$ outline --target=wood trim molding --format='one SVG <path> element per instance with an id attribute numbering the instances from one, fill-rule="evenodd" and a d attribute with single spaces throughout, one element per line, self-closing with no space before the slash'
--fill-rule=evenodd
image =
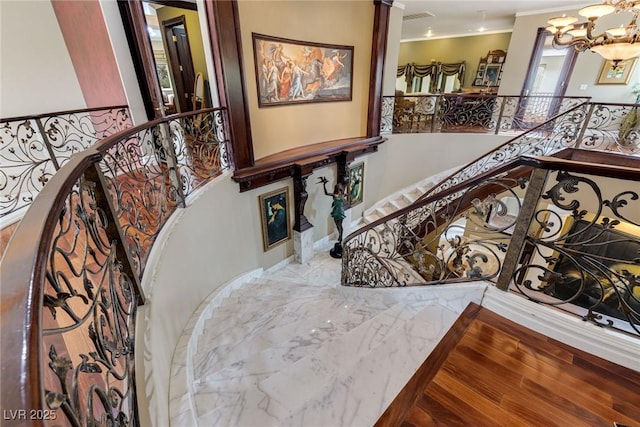
<path id="1" fill-rule="evenodd" d="M 374 0 L 375 9 L 371 56 L 370 73 L 370 79 L 367 122 L 367 137 L 372 137 L 380 135 L 380 127 L 382 111 L 382 94 L 383 80 L 384 60 L 386 55 L 390 10 L 393 4 L 393 0 Z"/>
<path id="2" fill-rule="evenodd" d="M 147 26 L 141 1 L 135 0 L 124 0 L 118 2 L 118 4 L 128 42 L 142 97 L 146 113 L 149 120 L 162 117 L 163 113 L 162 93 L 158 83 L 154 84 L 157 80 L 157 75 L 155 65 L 155 61 L 152 54 L 152 47 L 146 29 Z M 153 90 L 149 88 L 153 86 Z"/>
<path id="3" fill-rule="evenodd" d="M 254 166 L 254 157 L 249 112 L 245 86 L 245 78 L 237 4 L 236 0 L 230 1 L 205 1 L 205 12 L 209 29 L 210 41 L 214 54 L 217 87 L 221 89 L 219 93 L 221 105 L 226 107 L 229 126 L 229 139 L 231 143 L 231 159 L 236 170 Z"/>
<path id="4" fill-rule="evenodd" d="M 258 188 L 279 180 L 295 176 L 296 166 L 304 167 L 305 171 L 310 171 L 336 163 L 339 156 L 344 156 L 348 161 L 360 156 L 377 151 L 379 145 L 387 140 L 379 136 L 372 138 L 360 137 L 314 144 L 304 147 L 300 147 L 282 152 L 259 161 L 252 167 L 236 170 L 233 176 L 234 180 L 239 183 L 241 192 Z"/>

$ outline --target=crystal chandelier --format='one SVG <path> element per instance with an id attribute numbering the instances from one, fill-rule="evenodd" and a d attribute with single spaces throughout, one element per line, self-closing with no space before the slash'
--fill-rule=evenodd
<path id="1" fill-rule="evenodd" d="M 637 23 L 640 12 L 640 0 L 605 0 L 602 4 L 592 5 L 582 8 L 578 13 L 587 19 L 587 22 L 577 23 L 578 18 L 568 16 L 556 17 L 549 20 L 547 30 L 554 34 L 553 47 L 563 47 L 572 46 L 579 52 L 590 50 L 594 51 L 613 63 L 616 68 L 620 62 L 640 55 L 640 32 Z M 599 34 L 595 30 L 596 23 L 599 18 L 613 13 L 628 12 L 633 16 L 628 25 L 609 29 Z"/>

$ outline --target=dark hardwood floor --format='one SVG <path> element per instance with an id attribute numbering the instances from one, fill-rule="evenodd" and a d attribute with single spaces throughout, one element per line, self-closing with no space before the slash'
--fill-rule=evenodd
<path id="1" fill-rule="evenodd" d="M 477 305 L 471 305 L 458 320 L 452 329 L 420 368 L 377 422 L 378 426 L 578 426 L 640 426 L 640 373 L 614 364 L 559 342 L 521 326 Z"/>

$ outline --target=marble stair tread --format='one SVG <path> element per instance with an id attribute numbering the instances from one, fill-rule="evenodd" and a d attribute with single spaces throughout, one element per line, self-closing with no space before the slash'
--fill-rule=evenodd
<path id="1" fill-rule="evenodd" d="M 270 394 L 273 398 L 282 399 L 281 404 L 292 409 L 299 409 L 309 400 L 312 388 L 316 389 L 318 385 L 324 385 L 328 376 L 341 376 L 362 358 L 368 354 L 377 350 L 386 351 L 379 348 L 387 339 L 391 340 L 396 333 L 404 334 L 407 329 L 414 330 L 406 324 L 413 319 L 419 313 L 434 306 L 429 303 L 415 301 L 408 303 L 399 303 L 386 310 L 361 326 L 333 341 L 313 354 L 297 362 L 289 368 L 271 376 L 260 384 L 260 389 Z M 440 306 L 436 311 L 442 311 Z M 426 325 L 422 326 L 428 329 Z"/>
<path id="2" fill-rule="evenodd" d="M 339 365 L 339 371 L 318 395 L 307 402 L 296 412 L 280 422 L 279 426 L 322 426 L 349 427 L 372 426 L 388 406 L 454 323 L 458 315 L 442 306 L 429 306 L 416 315 L 411 322 L 407 322 L 402 332 L 391 335 L 383 341 L 375 352 L 369 352 L 350 366 Z M 291 394 L 295 394 L 293 384 Z M 388 366 L 392 369 L 380 369 Z M 289 399 L 288 394 L 283 399 Z"/>
<path id="3" fill-rule="evenodd" d="M 269 339 L 265 340 L 262 334 L 258 340 L 245 340 L 241 349 L 237 348 L 232 352 L 225 353 L 219 359 L 222 368 L 214 373 L 197 381 L 198 390 L 220 389 L 223 383 L 224 389 L 245 387 L 249 384 L 256 385 L 255 378 L 264 379 L 280 370 L 286 366 L 294 363 L 331 340 L 354 329 L 383 311 L 381 308 L 353 307 L 345 304 L 344 309 L 328 313 L 320 313 L 309 317 L 300 322 L 271 329 L 267 334 Z"/>
<path id="4" fill-rule="evenodd" d="M 331 293 L 330 289 L 320 289 L 317 291 L 311 291 L 306 294 L 293 295 L 293 292 L 283 294 L 273 293 L 268 296 L 261 296 L 257 294 L 254 296 L 233 296 L 233 294 L 225 298 L 226 303 L 222 303 L 212 311 L 211 315 L 205 320 L 205 327 L 215 328 L 215 325 L 221 321 L 227 321 L 231 317 L 234 322 L 245 322 L 247 317 L 251 318 L 264 313 L 281 306 L 281 302 L 280 298 L 283 296 L 291 300 L 310 301 L 321 298 L 330 298 Z M 262 313 L 255 311 L 255 304 L 260 304 Z"/>
<path id="5" fill-rule="evenodd" d="M 198 338 L 196 358 L 200 357 L 201 349 L 213 350 L 219 347 L 233 346 L 249 336 L 263 334 L 267 330 L 274 327 L 301 321 L 310 312 L 317 310 L 329 310 L 334 309 L 343 304 L 342 300 L 337 300 L 335 296 L 327 296 L 320 298 L 312 298 L 300 300 L 292 300 L 285 304 L 280 301 L 270 301 L 268 306 L 262 305 L 253 307 L 253 312 L 248 311 L 240 316 L 234 315 L 219 317 L 216 312 L 206 323 L 202 333 Z"/>
<path id="6" fill-rule="evenodd" d="M 312 409 L 315 402 L 332 389 L 336 381 L 335 375 L 343 376 L 351 383 L 355 377 L 361 382 L 367 380 L 361 377 L 371 377 L 371 371 L 361 371 L 358 367 L 367 354 L 376 355 L 380 353 L 397 353 L 393 336 L 397 334 L 411 334 L 398 342 L 406 342 L 418 338 L 417 349 L 423 349 L 421 336 L 431 334 L 425 330 L 431 330 L 420 323 L 410 326 L 411 318 L 432 306 L 413 302 L 397 304 L 354 330 L 337 338 L 310 355 L 270 376 L 251 388 L 232 390 L 220 390 L 203 389 L 196 398 L 202 401 L 204 407 L 217 408 L 199 415 L 200 425 L 264 426 L 281 425 L 282 421 L 305 409 L 309 404 Z M 414 353 L 410 350 L 399 357 L 403 360 Z M 300 425 L 334 425 L 328 424 L 308 423 Z M 416 361 L 415 370 L 424 359 Z M 432 316 L 421 316 L 431 320 Z M 456 318 L 455 313 L 448 317 Z M 210 420 L 215 420 L 216 424 L 212 424 Z M 442 307 L 434 310 L 440 312 Z M 368 392 L 376 392 L 372 388 Z M 387 355 L 383 359 L 391 357 Z"/>

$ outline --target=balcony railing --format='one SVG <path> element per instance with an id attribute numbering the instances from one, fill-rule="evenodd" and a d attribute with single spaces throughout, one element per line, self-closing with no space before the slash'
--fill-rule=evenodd
<path id="1" fill-rule="evenodd" d="M 111 107 L 77 110 L 33 116 L 3 119 L 0 120 L 0 158 L 2 162 L 2 169 L 0 173 L 0 224 L 5 225 L 18 219 L 55 172 L 68 162 L 72 155 L 90 147 L 98 141 L 127 128 L 132 125 L 127 105 Z"/>
<path id="2" fill-rule="evenodd" d="M 2 260 L 3 279 L 2 288 L 2 408 L 33 410 L 37 417 L 24 418 L 21 413 L 5 414 L 4 423 L 10 425 L 138 425 L 136 402 L 134 362 L 135 325 L 137 306 L 145 301 L 140 286 L 150 248 L 172 212 L 187 205 L 193 192 L 222 172 L 228 165 L 224 109 L 208 109 L 151 122 L 110 136 L 75 155 L 52 177 L 24 215 Z"/>
<path id="3" fill-rule="evenodd" d="M 582 307 L 584 318 L 599 321 L 604 299 L 620 303 L 613 311 L 626 322 L 626 328 L 638 332 L 640 291 L 640 261 L 637 257 L 640 244 L 639 212 L 637 182 L 640 178 L 640 127 L 636 126 L 629 130 L 624 127 L 626 117 L 637 112 L 638 105 L 582 104 L 517 137 L 458 171 L 433 188 L 413 204 L 362 228 L 344 240 L 342 285 L 380 287 L 437 284 L 475 280 L 502 280 L 501 286 L 507 290 L 512 276 L 516 278 L 516 287 L 530 298 L 543 301 L 553 287 L 551 281 L 568 281 L 558 265 L 589 272 L 572 281 L 572 292 L 551 293 L 557 306 L 584 300 L 589 287 L 591 306 Z M 576 147 L 589 150 L 587 156 L 576 151 L 574 158 L 620 167 L 567 162 L 542 168 L 533 157 L 550 156 Z M 622 259 L 620 253 L 584 255 L 607 245 L 621 245 L 636 255 Z M 577 238 L 578 231 L 568 231 L 572 224 L 579 224 L 581 233 L 592 233 L 590 238 Z M 608 276 L 609 286 L 593 286 L 594 279 Z M 619 181 L 603 185 L 602 176 L 616 177 Z M 531 261 L 532 252 L 545 262 L 544 267 Z M 569 174 L 568 171 L 594 175 L 599 179 Z M 580 205 L 582 197 L 590 201 L 589 208 Z M 545 270 L 534 280 L 532 270 Z M 564 253 L 564 264 L 554 259 Z M 615 192 L 608 196 L 603 196 L 605 188 Z M 539 191 L 535 199 L 527 200 L 534 191 Z M 559 184 L 545 184 L 554 177 Z M 618 229 L 623 229 L 624 236 L 616 235 Z M 528 252 L 529 258 L 519 258 Z M 580 198 L 572 193 L 580 191 Z M 619 320 L 610 322 L 618 326 Z M 538 168 L 544 172 L 542 179 Z"/>
<path id="4" fill-rule="evenodd" d="M 590 97 L 563 97 L 534 95 L 530 96 L 501 96 L 489 94 L 437 94 L 435 95 L 420 95 L 388 96 L 383 98 L 383 110 L 381 126 L 381 133 L 486 133 L 511 135 L 525 131 L 546 122 L 557 115 L 570 110 L 576 106 L 589 101 Z"/>

